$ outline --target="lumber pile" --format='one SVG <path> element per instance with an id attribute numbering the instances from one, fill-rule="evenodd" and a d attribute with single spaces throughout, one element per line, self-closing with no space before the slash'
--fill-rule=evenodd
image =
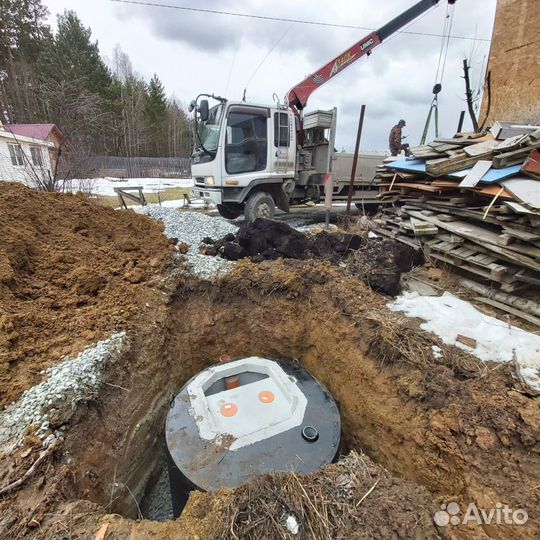
<path id="1" fill-rule="evenodd" d="M 412 148 L 412 157 L 405 159 L 388 158 L 377 175 L 382 212 L 376 220 L 378 232 L 423 250 L 429 258 L 458 268 L 469 276 L 489 283 L 508 293 L 530 286 L 540 286 L 540 172 L 539 168 L 540 128 L 536 126 L 514 126 L 497 122 L 489 134 L 459 134 L 450 139 L 439 138 L 429 144 Z"/>

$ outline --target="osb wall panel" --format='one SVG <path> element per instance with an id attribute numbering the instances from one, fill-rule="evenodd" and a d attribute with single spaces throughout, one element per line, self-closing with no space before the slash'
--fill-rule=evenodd
<path id="1" fill-rule="evenodd" d="M 487 125 L 491 125 L 496 121 L 510 121 L 522 123 L 540 123 L 540 0 L 498 0 L 488 67 L 491 72 L 491 105 Z M 481 122 L 485 116 L 487 104 L 487 88 L 483 96 L 480 118 Z"/>

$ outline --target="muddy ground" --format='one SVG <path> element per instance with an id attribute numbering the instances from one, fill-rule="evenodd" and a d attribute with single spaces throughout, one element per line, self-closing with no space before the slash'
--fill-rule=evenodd
<path id="1" fill-rule="evenodd" d="M 537 535 L 539 522 L 538 507 L 539 433 L 538 398 L 529 397 L 513 376 L 512 366 L 484 363 L 420 330 L 417 322 L 386 310 L 387 299 L 336 265 L 315 260 L 241 261 L 232 272 L 212 284 L 178 274 L 166 241 L 156 236 L 151 249 L 163 255 L 142 282 L 134 284 L 122 274 L 118 305 L 106 295 L 119 311 L 128 302 L 146 301 L 125 320 L 129 341 L 119 360 L 107 368 L 106 383 L 96 398 L 80 404 L 77 418 L 67 428 L 65 438 L 21 485 L 0 496 L 0 536 L 15 538 L 362 538 L 529 538 Z M 330 389 L 342 414 L 345 459 L 303 478 L 293 474 L 262 477 L 240 488 L 212 493 L 194 493 L 180 519 L 160 523 L 141 520 L 137 507 L 161 454 L 164 421 L 170 400 L 193 374 L 216 361 L 222 353 L 237 357 L 257 355 L 299 362 Z M 528 511 L 529 521 L 523 525 L 466 525 L 439 527 L 432 522 L 433 513 L 449 501 L 489 509 L 500 503 Z M 74 352 L 122 322 L 120 314 L 95 327 L 93 311 L 77 319 L 77 338 L 70 344 L 57 325 L 50 351 L 37 356 L 40 365 L 53 361 L 58 351 Z M 29 432 L 24 446 L 0 458 L 0 489 L 24 475 L 40 455 L 39 442 Z M 119 213 L 103 216 L 114 221 L 114 234 L 139 228 L 141 235 L 160 233 L 160 227 L 146 219 Z M 26 339 L 11 340 L 11 351 L 18 360 L 11 368 L 16 385 L 12 398 L 24 387 L 16 371 L 31 372 L 32 363 L 24 349 Z M 82 238 L 84 263 L 95 265 L 112 238 L 92 238 L 93 253 Z M 44 253 L 59 244 L 58 233 L 47 236 L 34 231 L 41 243 L 30 253 Z M 34 278 L 35 271 L 17 274 L 16 302 Z M 301 526 L 298 536 L 287 531 L 284 519 L 292 512 Z M 63 206 L 67 223 L 80 208 L 70 208 L 72 199 L 54 196 Z M 64 305 L 63 317 L 76 316 L 77 304 Z M 433 358 L 433 343 L 443 350 L 442 358 Z M 78 237 L 69 236 L 63 249 L 66 253 Z M 111 254 L 102 270 L 118 265 Z M 107 273 L 105 289 L 119 276 Z M 84 331 L 96 332 L 86 342 Z M 24 377 L 25 384 L 35 384 L 34 378 Z M 136 266 L 150 263 L 142 256 Z M 94 216 L 92 205 L 84 210 Z"/>

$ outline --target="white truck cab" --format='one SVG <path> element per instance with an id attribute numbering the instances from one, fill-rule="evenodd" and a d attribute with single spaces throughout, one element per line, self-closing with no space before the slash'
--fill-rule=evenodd
<path id="1" fill-rule="evenodd" d="M 220 214 L 227 219 L 234 219 L 243 213 L 249 222 L 259 217 L 273 218 L 276 207 L 288 213 L 290 205 L 308 201 L 319 202 L 324 191 L 324 182 L 332 175 L 333 201 L 346 200 L 349 187 L 352 153 L 336 152 L 334 147 L 337 116 L 337 109 L 313 111 L 304 115 L 301 131 L 299 121 L 291 109 L 277 104 L 265 106 L 216 98 L 220 103 L 209 109 L 207 100 L 193 101 L 190 107 L 195 113 L 196 144 L 191 157 L 194 185 L 193 196 L 216 204 Z M 353 199 L 358 206 L 377 205 L 378 185 L 373 182 L 377 166 L 381 165 L 386 153 L 361 153 L 355 177 Z"/>
<path id="2" fill-rule="evenodd" d="M 206 100 L 192 104 L 192 109 L 196 109 L 196 144 L 191 157 L 194 183 L 193 195 L 215 203 L 220 214 L 227 218 L 232 219 L 244 213 L 247 220 L 253 220 L 257 217 L 273 218 L 276 206 L 285 211 L 289 211 L 289 204 L 310 199 L 318 199 L 324 173 L 328 172 L 333 147 L 336 110 L 328 112 L 324 126 L 313 126 L 305 130 L 305 144 L 302 148 L 297 142 L 297 122 L 291 110 L 278 104 L 264 106 L 243 102 L 228 101 L 220 97 L 217 105 L 209 108 Z M 316 137 L 313 128 L 320 132 Z M 324 131 L 330 132 L 326 137 Z"/>

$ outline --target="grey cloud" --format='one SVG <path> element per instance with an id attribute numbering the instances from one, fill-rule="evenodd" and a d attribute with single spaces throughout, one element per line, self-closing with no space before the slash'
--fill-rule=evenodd
<path id="1" fill-rule="evenodd" d="M 156 8 L 127 6 L 129 15 L 145 21 L 153 35 L 163 40 L 163 54 L 166 55 L 167 43 L 185 44 L 181 51 L 196 58 L 198 52 L 209 54 L 230 66 L 237 50 L 231 87 L 238 93 L 268 49 L 272 46 L 290 25 L 288 32 L 260 71 L 248 91 L 248 98 L 257 101 L 268 98 L 274 90 L 281 96 L 289 88 L 365 35 L 369 31 L 314 26 L 186 12 Z M 411 142 L 417 143 L 423 127 L 431 98 L 441 39 L 436 37 L 401 34 L 387 40 L 368 57 L 361 60 L 315 94 L 310 100 L 310 108 L 339 106 L 337 145 L 350 148 L 354 143 L 359 107 L 364 102 L 367 106 L 366 129 L 362 141 L 362 148 L 386 148 L 388 131 L 400 117 L 406 118 Z M 263 14 L 374 27 L 382 25 L 414 1 L 390 0 L 379 2 L 372 0 L 347 4 L 341 2 L 323 3 L 300 1 L 287 3 L 277 0 L 271 5 L 256 1 L 223 0 L 220 4 L 201 1 L 197 5 L 205 8 Z M 441 100 L 440 125 L 451 134 L 463 104 L 460 100 L 463 94 L 460 63 L 464 53 L 469 54 L 472 48 L 476 48 L 476 73 L 480 72 L 482 59 L 488 51 L 488 44 L 454 40 L 450 44 Z M 457 35 L 489 37 L 496 0 L 461 0 L 456 4 L 453 31 Z M 411 31 L 438 33 L 442 30 L 445 2 L 441 0 L 441 7 L 410 27 Z M 229 86 L 225 80 L 216 79 L 215 88 Z M 178 0 L 179 4 L 188 5 L 188 0 Z M 194 81 L 204 78 L 193 74 Z M 206 84 L 213 79 L 206 74 Z"/>

